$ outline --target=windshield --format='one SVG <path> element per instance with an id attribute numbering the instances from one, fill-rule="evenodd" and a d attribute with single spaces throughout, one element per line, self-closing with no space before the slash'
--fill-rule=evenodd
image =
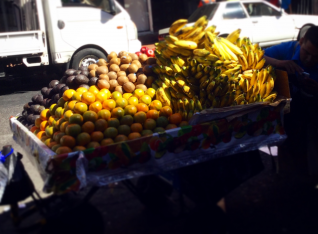
<path id="1" fill-rule="evenodd" d="M 219 5 L 220 4 L 214 3 L 212 4 L 210 4 L 197 8 L 194 12 L 189 18 L 188 21 L 189 23 L 197 21 L 199 18 L 205 15 L 206 15 L 208 20 L 211 20 L 213 17 Z"/>
<path id="2" fill-rule="evenodd" d="M 112 10 L 110 6 L 110 1 L 108 0 L 62 0 L 62 3 L 63 7 L 74 6 L 90 6 L 96 8 L 98 8 L 106 12 L 112 12 Z M 117 8 L 116 11 L 118 11 Z"/>

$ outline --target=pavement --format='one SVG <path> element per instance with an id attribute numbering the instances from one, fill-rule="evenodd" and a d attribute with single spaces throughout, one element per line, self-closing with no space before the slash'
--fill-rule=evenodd
<path id="1" fill-rule="evenodd" d="M 225 197 L 226 211 L 226 224 L 230 234 L 242 233 L 247 234 L 276 234 L 295 233 L 318 234 L 318 179 L 308 175 L 306 159 L 303 155 L 293 156 L 286 154 L 278 160 L 280 168 L 279 173 L 274 170 L 270 156 L 261 154 L 265 169 L 260 173 L 239 186 Z M 175 193 L 170 200 L 170 206 L 165 210 L 151 210 L 143 205 L 121 182 L 120 183 L 111 187 L 101 188 L 93 197 L 90 202 L 93 205 L 85 210 L 69 216 L 63 220 L 67 220 L 66 226 L 82 227 L 81 224 L 89 224 L 91 228 L 101 226 L 100 232 L 94 230 L 90 233 L 127 234 L 143 233 L 152 234 L 173 234 L 182 233 L 182 229 L 188 220 L 188 216 L 192 209 L 191 202 L 187 201 L 188 213 L 180 215 L 180 207 Z M 32 96 L 38 93 L 41 87 L 30 82 L 26 85 L 22 85 L 22 90 L 17 92 L 7 91 L 5 95 L 0 95 L 0 145 L 10 144 L 17 151 L 26 156 L 26 152 L 13 141 L 8 120 L 10 116 L 15 115 L 21 112 L 24 104 L 30 100 Z M 25 156 L 22 161 L 38 192 L 44 197 L 49 195 L 42 192 L 43 182 L 33 166 Z M 9 219 L 8 207 L 2 206 L 0 210 L 0 234 L 16 233 Z M 20 203 L 30 206 L 32 201 L 28 199 Z M 79 193 L 77 197 L 82 197 L 84 193 Z M 58 228 L 57 224 L 53 224 L 54 228 Z M 89 233 L 84 231 L 84 226 L 81 233 Z M 50 233 L 47 230 L 41 233 Z M 212 226 L 214 220 L 210 220 Z"/>

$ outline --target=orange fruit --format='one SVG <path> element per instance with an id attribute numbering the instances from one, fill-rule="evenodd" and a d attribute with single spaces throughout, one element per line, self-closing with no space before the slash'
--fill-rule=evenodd
<path id="1" fill-rule="evenodd" d="M 41 131 L 39 127 L 38 129 L 33 132 L 34 135 L 36 135 Z"/>
<path id="2" fill-rule="evenodd" d="M 42 131 L 38 132 L 36 136 L 37 136 L 38 139 L 40 139 L 44 136 L 46 136 L 46 135 L 45 131 Z"/>
<path id="3" fill-rule="evenodd" d="M 93 122 L 89 121 L 85 122 L 82 126 L 82 131 L 90 134 L 93 132 L 94 132 L 95 128 L 95 126 Z"/>
<path id="4" fill-rule="evenodd" d="M 128 101 L 124 98 L 118 98 L 116 101 L 116 107 L 119 107 L 124 108 L 128 105 Z"/>
<path id="5" fill-rule="evenodd" d="M 127 101 L 132 95 L 132 93 L 124 93 L 123 95 L 123 99 L 124 97 Z"/>
<path id="6" fill-rule="evenodd" d="M 42 121 L 40 125 L 40 129 L 41 131 L 45 131 L 45 129 L 48 125 L 49 127 L 49 125 L 48 121 Z"/>
<path id="7" fill-rule="evenodd" d="M 138 103 L 136 106 L 138 113 L 139 111 L 148 112 L 149 111 L 149 107 L 144 103 Z"/>
<path id="8" fill-rule="evenodd" d="M 58 155 L 64 154 L 72 152 L 71 148 L 70 148 L 66 146 L 62 146 L 58 148 L 57 148 L 55 152 L 56 152 L 57 156 Z"/>
<path id="9" fill-rule="evenodd" d="M 45 109 L 41 112 L 40 116 L 41 120 L 47 120 L 51 115 L 49 111 L 49 109 Z"/>
<path id="10" fill-rule="evenodd" d="M 145 123 L 144 124 L 144 128 L 148 130 L 154 130 L 152 129 L 156 128 L 156 121 L 153 119 L 146 119 Z"/>
<path id="11" fill-rule="evenodd" d="M 159 111 L 155 110 L 149 110 L 147 113 L 147 118 L 156 119 L 159 117 Z"/>
<path id="12" fill-rule="evenodd" d="M 139 100 L 140 103 L 145 103 L 147 106 L 150 105 L 152 100 L 150 96 L 148 95 L 143 95 Z"/>
<path id="13" fill-rule="evenodd" d="M 86 106 L 88 105 L 82 102 L 77 102 L 74 107 L 74 112 L 77 113 L 82 114 L 87 111 L 88 107 Z"/>
<path id="14" fill-rule="evenodd" d="M 48 124 L 51 126 L 55 118 L 52 116 L 50 116 L 48 120 Z"/>
<path id="15" fill-rule="evenodd" d="M 76 89 L 76 92 L 81 94 L 88 91 L 85 87 L 78 87 L 80 88 Z"/>
<path id="16" fill-rule="evenodd" d="M 62 146 L 59 144 L 54 145 L 51 149 L 53 152 L 57 152 L 55 151 L 60 147 Z"/>
<path id="17" fill-rule="evenodd" d="M 111 114 L 109 110 L 103 109 L 99 111 L 98 114 L 98 118 L 101 119 L 109 120 L 111 118 Z"/>
<path id="18" fill-rule="evenodd" d="M 173 124 L 168 124 L 165 129 L 167 130 L 177 128 L 177 125 Z"/>
<path id="19" fill-rule="evenodd" d="M 55 116 L 58 118 L 61 118 L 62 117 L 64 113 L 64 109 L 62 107 L 58 107 L 55 112 Z"/>
<path id="20" fill-rule="evenodd" d="M 107 93 L 106 92 L 102 92 L 100 91 L 96 96 L 96 101 L 100 101 L 98 102 L 102 103 L 108 99 Z"/>
<path id="21" fill-rule="evenodd" d="M 81 133 L 81 126 L 77 124 L 68 124 L 65 130 L 65 133 L 68 135 L 75 137 Z"/>
<path id="22" fill-rule="evenodd" d="M 38 129 L 40 129 L 38 127 L 34 126 L 29 130 L 33 133 Z"/>
<path id="23" fill-rule="evenodd" d="M 87 132 L 83 132 L 81 133 L 76 137 L 76 141 L 77 145 L 81 146 L 85 146 L 86 145 L 91 141 L 91 137 L 90 134 L 86 133 Z"/>
<path id="24" fill-rule="evenodd" d="M 67 121 L 69 121 L 70 117 L 73 115 L 73 111 L 69 110 L 67 110 L 64 114 L 64 119 Z"/>
<path id="25" fill-rule="evenodd" d="M 63 107 L 64 109 L 65 101 L 63 98 L 60 98 L 57 103 L 57 104 L 59 107 Z"/>
<path id="26" fill-rule="evenodd" d="M 59 130 L 58 127 L 57 122 L 58 124 L 59 119 L 57 118 L 55 118 L 52 123 L 52 125 L 51 125 L 54 129 Z"/>
<path id="27" fill-rule="evenodd" d="M 116 104 L 115 100 L 109 99 L 103 102 L 103 108 L 106 109 L 110 111 L 116 107 Z"/>
<path id="28" fill-rule="evenodd" d="M 182 117 L 180 113 L 174 113 L 176 114 L 172 114 L 169 118 L 169 122 L 172 124 L 179 125 L 182 121 Z"/>
<path id="29" fill-rule="evenodd" d="M 60 128 L 63 122 L 67 122 L 66 121 L 64 118 L 60 118 L 57 122 L 56 120 L 55 129 L 56 127 L 59 131 L 60 129 Z"/>
<path id="30" fill-rule="evenodd" d="M 83 146 L 75 146 L 73 149 L 74 152 L 79 151 L 83 151 L 87 149 Z"/>
<path id="31" fill-rule="evenodd" d="M 108 124 L 106 120 L 102 119 L 98 119 L 95 123 L 95 131 L 99 131 L 104 132 L 108 126 Z"/>
<path id="32" fill-rule="evenodd" d="M 60 139 L 66 134 L 60 131 L 57 132 L 56 131 L 53 135 L 53 140 L 59 144 L 60 143 Z"/>
<path id="33" fill-rule="evenodd" d="M 131 128 L 131 132 L 142 132 L 143 128 L 141 124 L 139 123 L 133 123 L 130 128 Z"/>
<path id="34" fill-rule="evenodd" d="M 46 136 L 42 136 L 40 140 L 43 142 L 44 142 L 51 137 Z"/>
<path id="35" fill-rule="evenodd" d="M 109 145 L 114 144 L 114 141 L 110 138 L 106 138 L 107 139 L 103 139 L 101 142 L 101 146 L 105 146 Z"/>
<path id="36" fill-rule="evenodd" d="M 72 124 L 77 124 L 82 125 L 83 121 L 83 119 L 82 115 L 78 114 L 73 114 L 69 119 L 69 123 Z"/>
<path id="37" fill-rule="evenodd" d="M 125 112 L 124 111 L 121 107 L 118 107 L 114 108 L 111 112 L 111 117 L 114 118 L 119 118 L 123 117 Z"/>
<path id="38" fill-rule="evenodd" d="M 142 131 L 141 134 L 143 136 L 148 136 L 153 134 L 153 131 L 149 130 L 150 129 L 146 129 Z"/>
<path id="39" fill-rule="evenodd" d="M 82 93 L 75 92 L 72 97 L 72 100 L 79 101 L 81 101 Z"/>
<path id="40" fill-rule="evenodd" d="M 56 110 L 58 107 L 56 104 L 52 104 L 49 109 L 51 115 L 54 115 Z"/>
<path id="41" fill-rule="evenodd" d="M 99 90 L 97 86 L 93 85 L 94 86 L 90 86 L 90 89 L 89 87 L 88 92 L 92 93 L 93 95 L 94 93 L 94 96 L 98 94 L 99 92 Z"/>
<path id="42" fill-rule="evenodd" d="M 134 118 L 130 115 L 127 115 L 123 116 L 120 120 L 120 124 L 125 125 L 131 126 L 133 124 L 134 120 Z"/>
<path id="43" fill-rule="evenodd" d="M 116 91 L 114 91 L 111 96 L 112 99 L 116 101 L 117 99 L 122 98 L 122 94 L 120 92 Z"/>
<path id="44" fill-rule="evenodd" d="M 164 116 L 160 116 L 160 117 L 156 119 L 156 125 L 159 127 L 165 128 L 169 123 L 168 118 Z"/>
<path id="45" fill-rule="evenodd" d="M 52 126 L 48 126 L 45 128 L 46 136 L 51 137 L 52 137 L 55 131 L 54 127 Z"/>
<path id="46" fill-rule="evenodd" d="M 149 95 L 152 99 L 155 95 L 156 93 L 156 90 L 152 88 L 148 88 L 145 94 Z"/>
<path id="47" fill-rule="evenodd" d="M 116 128 L 112 127 L 108 127 L 104 132 L 104 137 L 107 138 L 115 138 L 118 134 L 118 130 Z"/>
<path id="48" fill-rule="evenodd" d="M 70 148 L 72 148 L 76 145 L 76 141 L 74 137 L 66 135 L 65 134 L 62 138 L 61 136 L 60 143 L 62 146 L 66 146 Z"/>
<path id="49" fill-rule="evenodd" d="M 67 110 L 72 110 L 73 111 L 75 107 L 75 106 L 78 101 L 72 100 L 73 101 L 69 101 L 67 105 L 67 109 L 66 107 Z"/>
<path id="50" fill-rule="evenodd" d="M 94 102 L 95 102 L 95 95 L 93 93 L 89 92 L 84 92 L 82 95 L 81 101 L 88 105 Z"/>
<path id="51" fill-rule="evenodd" d="M 89 110 L 93 111 L 97 113 L 102 109 L 102 105 L 101 102 L 97 101 L 89 105 Z"/>
<path id="52" fill-rule="evenodd" d="M 63 94 L 63 99 L 66 101 L 68 101 L 72 99 L 72 97 L 76 91 L 72 89 L 67 89 L 69 90 L 65 90 Z"/>
<path id="53" fill-rule="evenodd" d="M 131 105 L 132 105 L 136 106 L 139 102 L 138 98 L 133 96 L 128 99 L 128 104 Z"/>
<path id="54" fill-rule="evenodd" d="M 130 140 L 136 139 L 141 137 L 141 134 L 137 132 L 132 132 L 134 133 L 130 133 L 128 137 L 129 141 Z"/>
<path id="55" fill-rule="evenodd" d="M 108 127 L 113 127 L 118 128 L 120 124 L 118 119 L 116 118 L 110 118 L 108 122 Z"/>
<path id="56" fill-rule="evenodd" d="M 167 106 L 165 106 L 161 108 L 160 111 L 160 116 L 164 116 L 168 117 L 173 114 L 171 107 Z"/>
<path id="57" fill-rule="evenodd" d="M 65 132 L 66 131 L 66 127 L 70 124 L 67 122 L 68 121 L 64 122 L 60 125 L 60 129 L 58 129 L 62 132 Z"/>
<path id="58" fill-rule="evenodd" d="M 119 142 L 127 141 L 128 140 L 127 136 L 123 135 L 117 135 L 114 140 L 116 143 Z"/>
<path id="59" fill-rule="evenodd" d="M 83 115 L 84 122 L 88 121 L 95 122 L 98 118 L 98 116 L 96 112 L 92 111 L 86 111 Z"/>
<path id="60" fill-rule="evenodd" d="M 147 117 L 145 112 L 140 111 L 138 112 L 134 115 L 134 121 L 137 123 L 141 123 L 142 125 L 145 121 Z"/>
<path id="61" fill-rule="evenodd" d="M 47 147 L 51 149 L 54 145 L 57 145 L 57 143 L 52 140 L 54 139 L 49 138 L 45 140 L 44 143 Z"/>
<path id="62" fill-rule="evenodd" d="M 42 121 L 40 117 L 36 119 L 35 122 L 35 126 L 39 128 Z"/>
<path id="63" fill-rule="evenodd" d="M 182 121 L 179 125 L 179 127 L 186 126 L 188 126 L 190 124 L 186 121 Z"/>
<path id="64" fill-rule="evenodd" d="M 149 107 L 150 110 L 155 110 L 160 111 L 161 107 L 162 109 L 162 104 L 159 100 L 156 100 L 152 101 Z"/>
<path id="65" fill-rule="evenodd" d="M 145 95 L 144 91 L 141 89 L 136 89 L 134 92 L 134 96 L 135 96 L 139 99 L 144 95 Z"/>
<path id="66" fill-rule="evenodd" d="M 132 116 L 137 112 L 137 108 L 133 105 L 127 105 L 124 110 L 126 116 L 127 115 L 132 115 Z"/>
<path id="67" fill-rule="evenodd" d="M 110 93 L 109 89 L 101 89 L 100 92 L 102 92 L 106 93 L 107 97 L 108 100 L 111 96 L 111 91 Z"/>
<path id="68" fill-rule="evenodd" d="M 100 144 L 97 142 L 92 141 L 92 142 L 89 143 L 86 148 L 88 149 L 91 148 L 96 148 L 100 147 Z"/>
<path id="69" fill-rule="evenodd" d="M 119 134 L 128 136 L 131 132 L 131 128 L 127 125 L 120 125 L 118 128 L 118 132 Z"/>

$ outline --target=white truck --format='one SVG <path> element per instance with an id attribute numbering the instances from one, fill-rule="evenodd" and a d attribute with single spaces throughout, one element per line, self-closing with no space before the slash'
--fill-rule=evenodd
<path id="1" fill-rule="evenodd" d="M 127 12 L 121 7 L 119 3 L 113 0 L 0 0 L 0 77 L 7 77 L 6 71 L 17 65 L 27 67 L 35 67 L 51 65 L 67 65 L 63 67 L 76 69 L 81 66 L 87 66 L 100 58 L 106 58 L 108 53 L 112 51 L 119 52 L 123 50 L 131 52 L 139 51 L 141 47 L 141 43 L 138 39 L 137 28 Z"/>

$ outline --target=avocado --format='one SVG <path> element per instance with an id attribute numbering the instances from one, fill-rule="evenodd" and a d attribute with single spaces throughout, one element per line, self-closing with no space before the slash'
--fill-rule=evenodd
<path id="1" fill-rule="evenodd" d="M 33 117 L 34 115 L 33 114 L 29 114 L 27 118 L 28 123 L 32 123 Z"/>
<path id="2" fill-rule="evenodd" d="M 84 75 L 78 74 L 80 75 L 76 75 L 75 79 L 75 83 L 78 85 L 84 84 L 88 84 L 89 80 L 85 75 Z"/>
<path id="3" fill-rule="evenodd" d="M 54 89 L 50 88 L 46 91 L 46 95 L 49 99 L 53 94 L 52 90 Z"/>
<path id="4" fill-rule="evenodd" d="M 87 89 L 89 89 L 89 86 L 87 84 L 83 84 L 78 87 L 83 87 Z"/>
<path id="5" fill-rule="evenodd" d="M 34 114 L 38 112 L 38 108 L 41 106 L 37 104 L 33 105 L 32 104 L 30 108 L 31 112 L 32 113 Z"/>
<path id="6" fill-rule="evenodd" d="M 36 125 L 32 124 L 28 126 L 28 130 L 32 130 L 30 129 Z"/>
<path id="7" fill-rule="evenodd" d="M 48 108 L 50 107 L 51 103 L 51 99 L 47 99 L 45 107 Z"/>
<path id="8" fill-rule="evenodd" d="M 75 80 L 75 76 L 69 76 L 66 81 L 66 85 L 70 87 L 72 87 L 74 83 L 73 82 L 74 78 Z"/>
<path id="9" fill-rule="evenodd" d="M 69 89 L 69 87 L 67 86 L 65 86 L 61 88 L 59 93 L 62 98 L 64 91 Z"/>
<path id="10" fill-rule="evenodd" d="M 29 103 L 26 103 L 23 108 L 23 109 L 27 111 L 28 110 L 30 109 Z"/>
<path id="11" fill-rule="evenodd" d="M 47 105 L 46 104 L 47 98 L 43 99 L 43 100 L 40 105 L 43 106 Z"/>
<path id="12" fill-rule="evenodd" d="M 82 66 L 78 68 L 80 69 L 78 70 L 84 71 L 88 71 L 88 67 L 86 66 Z"/>
<path id="13" fill-rule="evenodd" d="M 22 120 L 21 123 L 22 125 L 26 126 L 27 124 L 27 120 Z"/>
<path id="14" fill-rule="evenodd" d="M 24 110 L 26 111 L 22 111 L 22 116 L 25 118 L 27 118 L 28 114 L 28 111 Z"/>
<path id="15" fill-rule="evenodd" d="M 59 83 L 61 84 L 65 84 L 66 82 L 66 78 L 67 80 L 68 76 L 64 76 L 60 79 Z"/>
<path id="16" fill-rule="evenodd" d="M 38 109 L 39 115 L 45 108 L 42 104 Z"/>
<path id="17" fill-rule="evenodd" d="M 68 76 L 72 76 L 74 73 L 75 72 L 77 71 L 74 69 L 69 69 L 65 71 L 65 75 Z"/>
<path id="18" fill-rule="evenodd" d="M 57 80 L 52 80 L 49 84 L 49 88 L 53 88 L 55 85 L 59 84 L 59 81 Z"/>
<path id="19" fill-rule="evenodd" d="M 35 100 L 35 103 L 40 104 L 41 104 L 43 100 L 43 96 L 40 94 L 38 94 Z"/>
<path id="20" fill-rule="evenodd" d="M 82 71 L 80 70 L 78 70 L 74 72 L 73 75 L 76 75 L 74 76 L 81 74 Z"/>
<path id="21" fill-rule="evenodd" d="M 89 71 L 87 70 L 83 71 L 82 70 L 81 74 L 86 76 L 87 78 L 89 75 Z"/>
<path id="22" fill-rule="evenodd" d="M 98 80 L 98 78 L 97 77 L 94 77 L 90 78 L 90 79 L 88 83 L 89 87 L 90 86 L 96 85 L 96 84 Z"/>
<path id="23" fill-rule="evenodd" d="M 41 94 L 45 97 L 47 89 L 49 89 L 47 87 L 43 87 L 41 90 Z"/>
<path id="24" fill-rule="evenodd" d="M 38 95 L 35 95 L 31 98 L 32 102 L 36 103 L 36 101 L 35 101 Z"/>
<path id="25" fill-rule="evenodd" d="M 20 123 L 23 119 L 24 121 L 24 116 L 22 115 L 17 118 L 17 119 Z"/>
<path id="26" fill-rule="evenodd" d="M 56 103 L 57 103 L 60 98 L 60 96 L 58 92 L 57 94 L 55 94 L 53 98 L 52 98 L 55 104 Z"/>
<path id="27" fill-rule="evenodd" d="M 61 88 L 67 85 L 65 84 L 60 84 L 56 85 L 53 89 L 54 89 L 54 93 L 59 93 Z"/>

